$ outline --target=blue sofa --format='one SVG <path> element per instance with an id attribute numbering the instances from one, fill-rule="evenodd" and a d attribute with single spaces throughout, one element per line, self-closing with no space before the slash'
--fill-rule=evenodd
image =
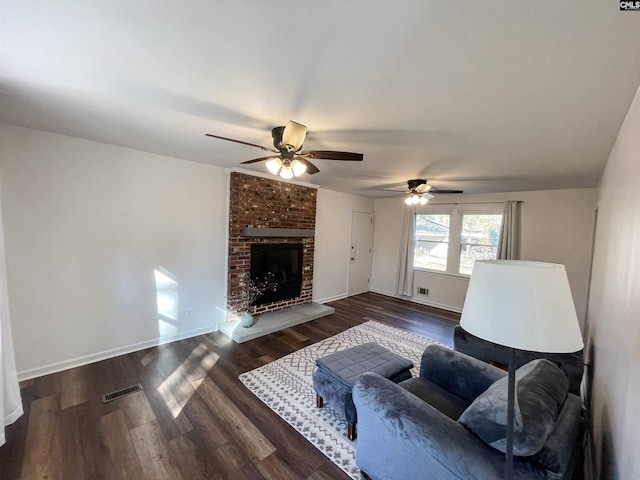
<path id="1" fill-rule="evenodd" d="M 487 437 L 505 429 L 472 430 L 461 423 L 461 416 L 475 429 L 474 420 L 482 420 L 487 404 L 481 402 L 491 397 L 493 391 L 505 386 L 506 372 L 474 358 L 439 345 L 430 345 L 423 353 L 419 377 L 395 384 L 373 373 L 365 373 L 354 383 L 353 400 L 357 410 L 359 428 L 356 459 L 358 467 L 373 480 L 410 479 L 495 479 L 504 477 L 505 454 L 500 451 L 500 442 Z M 561 375 L 564 380 L 552 379 L 551 390 L 561 384 L 554 394 L 558 409 L 534 407 L 534 415 L 539 415 L 539 410 L 549 413 L 545 419 L 533 417 L 532 423 L 537 427 L 547 427 L 543 438 L 537 430 L 526 439 L 543 442 L 525 455 L 514 455 L 514 479 L 570 479 L 582 429 L 580 398 L 568 392 L 569 382 L 562 371 L 546 360 L 535 360 L 555 375 Z M 526 374 L 527 365 L 516 371 L 516 390 L 520 405 L 526 408 L 527 392 L 540 392 L 546 396 L 549 385 L 541 389 L 536 388 L 539 377 Z"/>
<path id="2" fill-rule="evenodd" d="M 465 331 L 461 326 L 457 325 L 454 330 L 453 342 L 455 350 L 488 363 L 507 366 L 509 357 L 509 348 L 484 340 Z M 569 380 L 569 391 L 579 396 L 584 367 L 583 362 L 583 350 L 572 353 L 546 353 L 516 350 L 516 367 L 519 367 L 535 359 L 545 358 L 557 364 L 564 372 Z"/>

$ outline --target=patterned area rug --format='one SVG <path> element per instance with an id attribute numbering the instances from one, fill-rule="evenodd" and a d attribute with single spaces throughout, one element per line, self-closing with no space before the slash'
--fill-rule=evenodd
<path id="1" fill-rule="evenodd" d="M 422 354 L 426 346 L 435 342 L 429 339 L 373 321 L 364 323 L 239 376 L 245 386 L 276 413 L 306 438 L 334 463 L 355 480 L 363 479 L 355 462 L 355 456 L 357 439 L 353 442 L 347 439 L 347 423 L 341 417 L 326 405 L 322 408 L 316 408 L 316 396 L 312 386 L 312 376 L 317 358 L 357 345 L 369 342 L 375 342 L 394 352 L 412 360 L 415 365 L 412 374 L 417 375 Z"/>

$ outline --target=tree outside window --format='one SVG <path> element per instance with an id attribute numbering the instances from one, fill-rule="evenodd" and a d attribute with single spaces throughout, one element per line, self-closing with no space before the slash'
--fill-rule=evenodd
<path id="1" fill-rule="evenodd" d="M 501 226 L 502 216 L 497 214 L 492 215 L 488 214 L 463 214 L 460 240 L 459 273 L 470 275 L 472 271 L 473 265 L 476 260 L 493 260 L 497 258 L 497 250 Z"/>
<path id="2" fill-rule="evenodd" d="M 416 222 L 414 242 L 414 267 L 440 271 L 446 271 L 447 267 L 447 263 L 449 239 L 450 215 L 446 214 L 440 214 L 436 215 L 416 215 Z"/>

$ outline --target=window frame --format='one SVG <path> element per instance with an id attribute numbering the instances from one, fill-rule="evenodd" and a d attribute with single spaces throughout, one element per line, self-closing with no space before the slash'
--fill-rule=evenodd
<path id="1" fill-rule="evenodd" d="M 423 211 L 425 207 L 416 208 L 415 214 L 416 218 L 414 220 L 414 230 L 412 234 L 413 238 L 414 254 L 413 271 L 422 271 L 441 274 L 448 274 L 450 268 L 452 235 L 451 228 L 454 221 L 451 208 L 437 209 L 433 209 L 429 211 Z M 449 215 L 449 236 L 447 252 L 447 261 L 445 270 L 437 270 L 424 267 L 415 267 L 415 261 L 416 235 L 415 237 L 417 222 L 417 215 Z"/>
<path id="2" fill-rule="evenodd" d="M 439 215 L 446 214 L 450 215 L 449 232 L 449 239 L 447 253 L 447 266 L 445 271 L 429 269 L 424 267 L 416 267 L 414 260 L 413 270 L 421 272 L 469 278 L 470 274 L 459 273 L 461 249 L 462 220 L 464 215 L 474 214 L 499 215 L 503 217 L 504 211 L 504 203 L 478 203 L 476 204 L 452 204 L 446 205 L 430 204 L 416 207 L 415 215 Z M 417 217 L 414 222 L 413 240 L 415 253 L 415 225 L 417 225 Z"/>

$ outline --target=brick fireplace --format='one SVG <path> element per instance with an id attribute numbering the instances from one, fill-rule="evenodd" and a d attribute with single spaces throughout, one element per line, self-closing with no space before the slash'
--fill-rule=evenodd
<path id="1" fill-rule="evenodd" d="M 250 280 L 251 245 L 259 243 L 295 243 L 303 245 L 302 277 L 301 295 L 296 298 L 276 301 L 255 307 L 254 313 L 259 314 L 311 302 L 312 298 L 313 276 L 314 236 L 296 237 L 278 236 L 244 236 L 245 228 L 257 229 L 315 230 L 317 189 L 282 182 L 275 180 L 232 172 L 230 179 L 229 261 L 227 303 L 228 318 L 234 319 L 242 305 L 241 295 Z"/>

